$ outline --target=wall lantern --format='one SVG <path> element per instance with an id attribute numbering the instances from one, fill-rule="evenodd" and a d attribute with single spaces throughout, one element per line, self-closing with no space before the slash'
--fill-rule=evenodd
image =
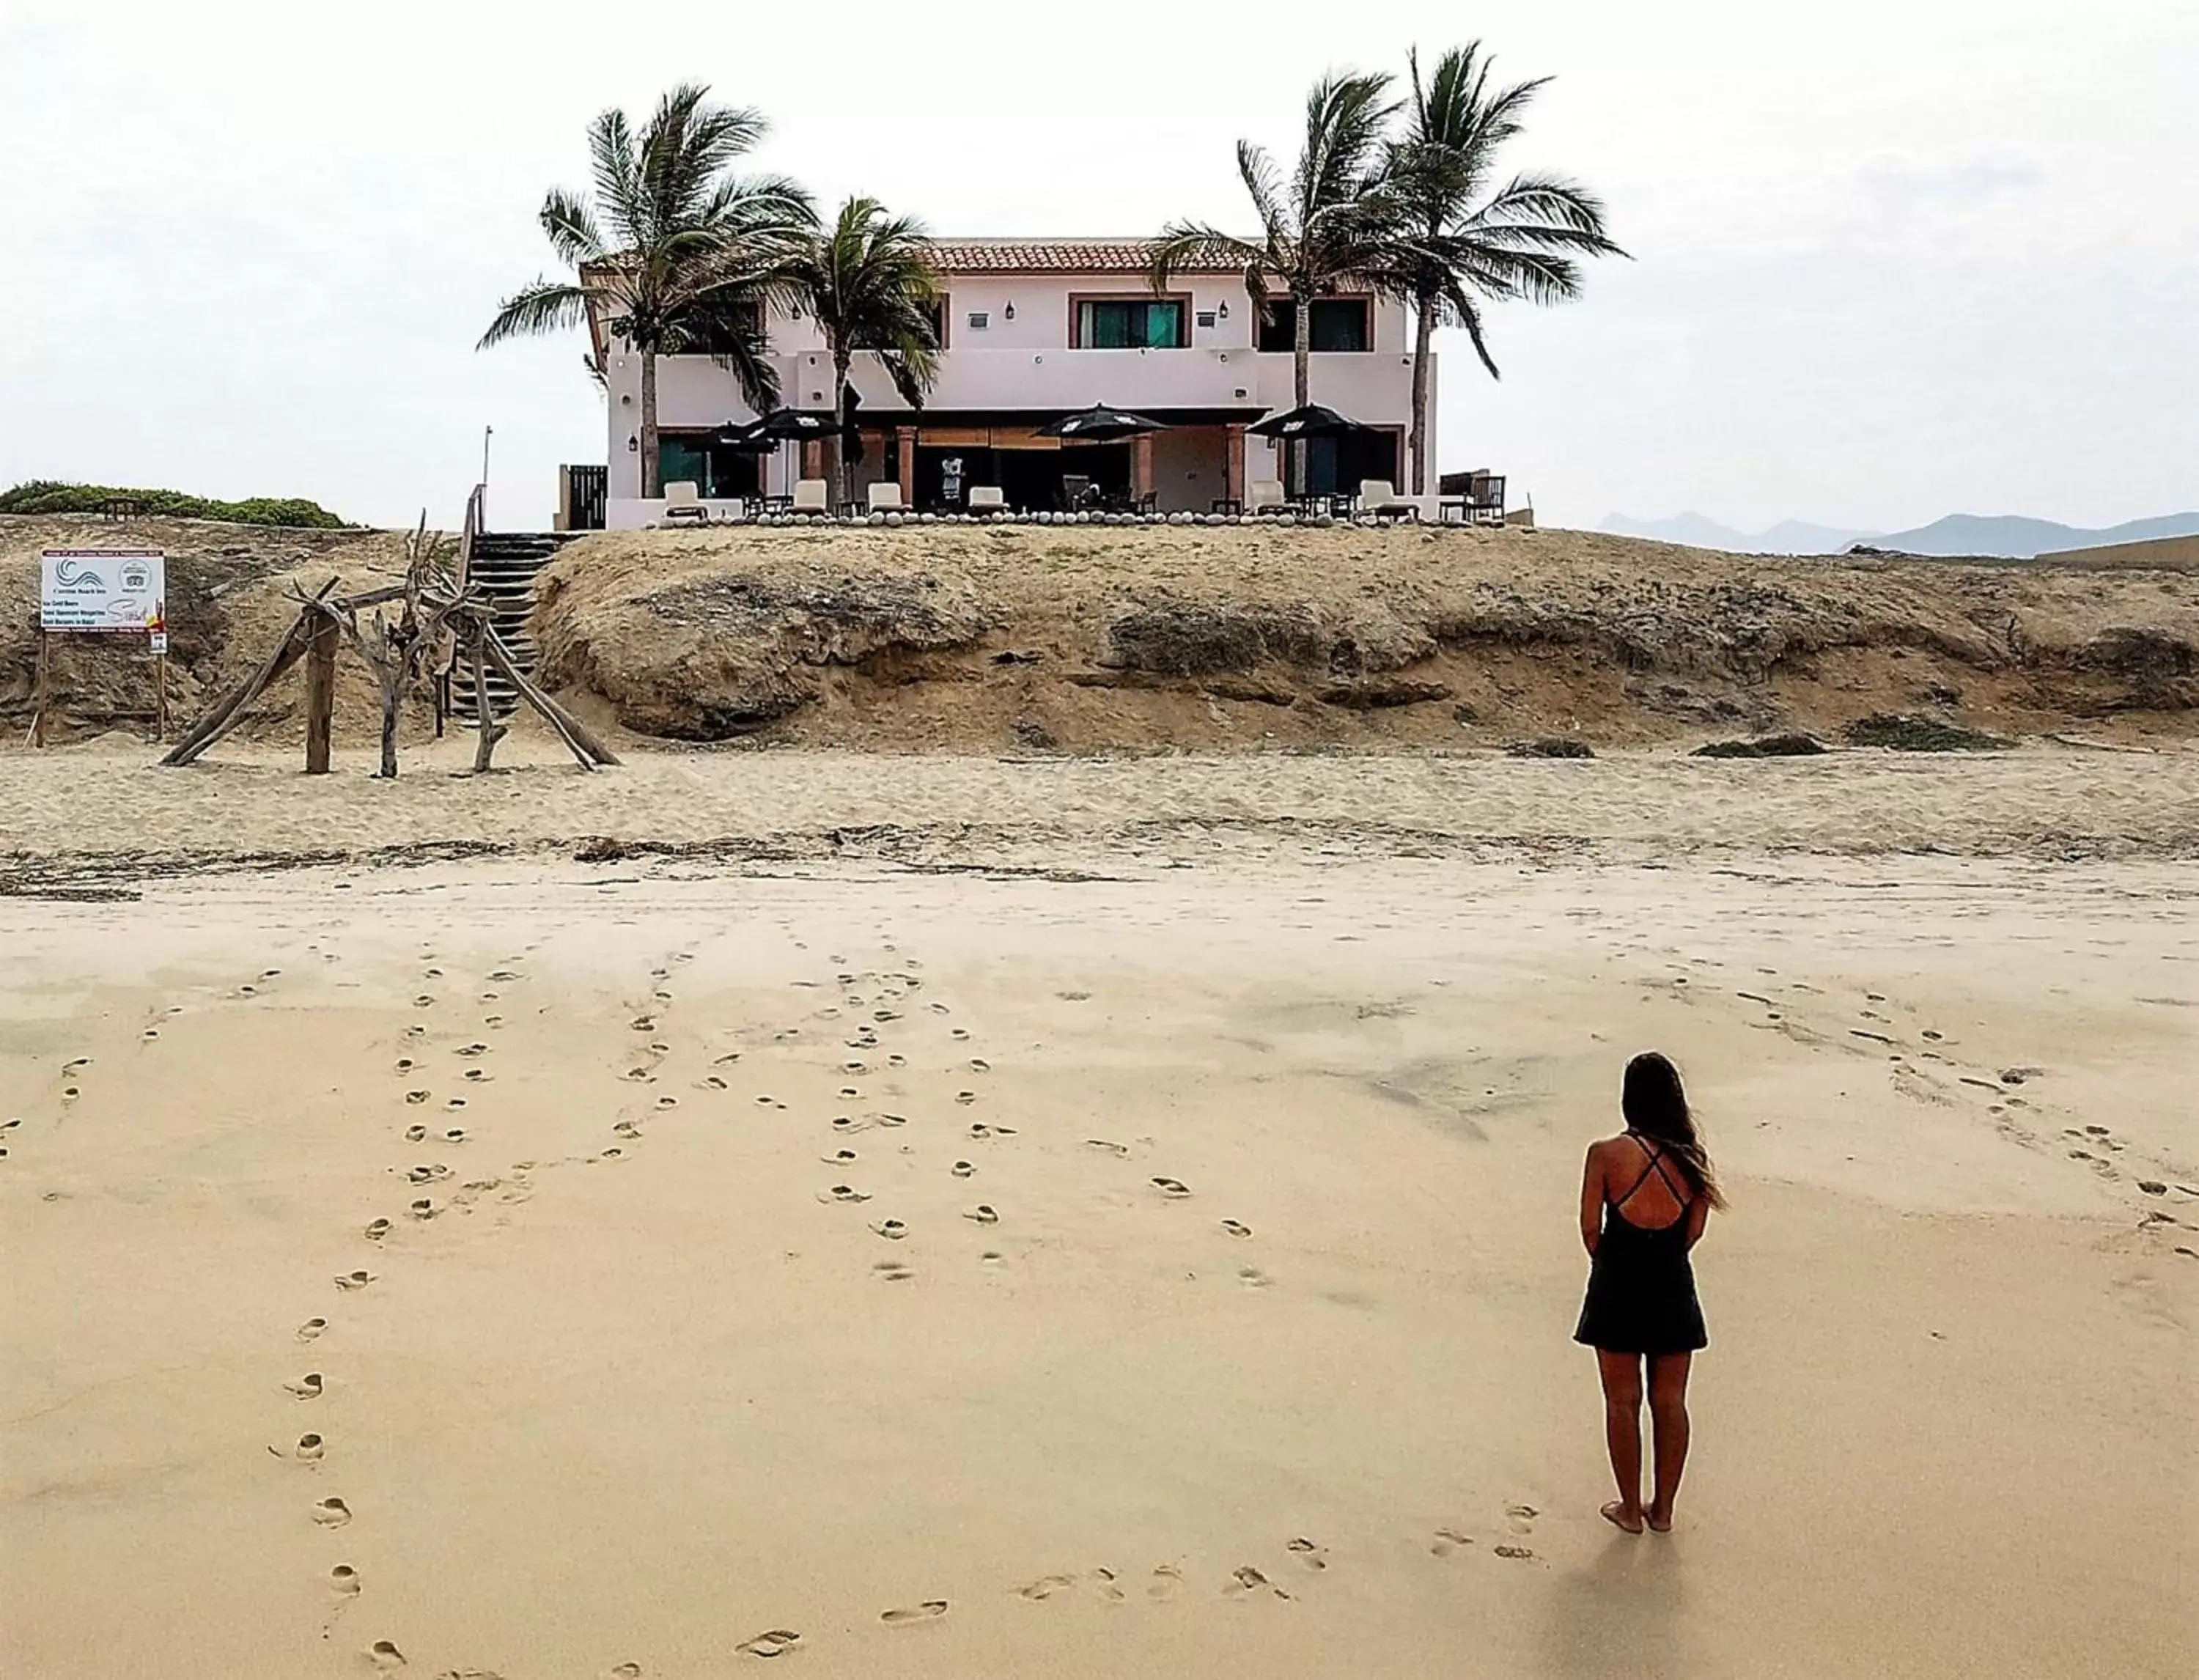
<path id="1" fill-rule="evenodd" d="M 1228 301 L 1225 297 L 1218 303 L 1216 313 L 1219 319 L 1227 320 L 1229 317 L 1230 312 Z"/>
<path id="2" fill-rule="evenodd" d="M 1003 311 L 1003 318 L 1011 322 L 1016 318 L 1016 308 L 1013 301 L 1010 300 L 1004 305 Z"/>
<path id="3" fill-rule="evenodd" d="M 627 446 L 629 453 L 639 453 L 639 449 L 638 435 L 630 435 Z"/>

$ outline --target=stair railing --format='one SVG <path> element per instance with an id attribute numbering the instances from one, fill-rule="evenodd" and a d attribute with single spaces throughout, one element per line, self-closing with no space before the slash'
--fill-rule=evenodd
<path id="1" fill-rule="evenodd" d="M 469 580 L 471 558 L 475 539 L 485 531 L 485 483 L 477 483 L 472 487 L 466 502 L 459 542 L 458 561 L 458 581 L 462 591 Z"/>

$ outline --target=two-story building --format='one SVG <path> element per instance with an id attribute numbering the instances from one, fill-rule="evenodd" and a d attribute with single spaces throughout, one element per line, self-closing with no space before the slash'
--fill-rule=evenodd
<path id="1" fill-rule="evenodd" d="M 898 479 L 905 504 L 920 510 L 956 510 L 976 485 L 998 486 L 1013 508 L 1060 507 L 1065 478 L 1086 480 L 1105 493 L 1152 497 L 1158 511 L 1201 511 L 1244 498 L 1248 481 L 1285 477 L 1276 446 L 1246 432 L 1261 417 L 1294 406 L 1292 306 L 1286 300 L 1256 307 L 1238 269 L 1192 265 L 1158 295 L 1147 284 L 1147 243 L 1139 239 L 942 239 L 935 260 L 944 277 L 939 374 L 921 411 L 909 408 L 873 355 L 857 353 L 852 370 L 861 443 L 856 496 L 870 483 Z M 1307 492 L 1354 492 L 1364 479 L 1403 483 L 1412 379 L 1409 315 L 1398 302 L 1347 290 L 1312 305 L 1310 398 L 1365 424 L 1364 435 L 1308 445 Z M 808 442 L 761 455 L 733 446 L 720 435 L 753 417 L 730 372 L 703 356 L 660 357 L 657 372 L 662 482 L 691 480 L 713 504 L 790 492 L 795 477 L 824 475 L 824 446 Z M 651 522 L 662 505 L 641 500 L 639 358 L 592 322 L 610 396 L 605 524 L 626 529 Z M 787 407 L 830 409 L 833 370 L 814 323 L 774 310 L 767 329 Z M 1113 444 L 1065 443 L 1038 434 L 1047 422 L 1097 402 L 1164 422 L 1167 430 Z M 1427 450 L 1436 459 L 1432 400 Z"/>

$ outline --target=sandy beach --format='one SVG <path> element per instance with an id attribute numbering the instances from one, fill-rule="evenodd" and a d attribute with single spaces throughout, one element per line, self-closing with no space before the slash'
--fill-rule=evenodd
<path id="1" fill-rule="evenodd" d="M 483 780 L 302 781 L 271 759 L 168 775 L 96 748 L 7 760 L 13 890 L 0 914 L 0 1668 L 11 1674 L 704 1676 L 775 1660 L 816 1674 L 2169 1675 L 2190 1671 L 2199 1290 L 2199 930 L 2191 916 L 2192 771 L 2175 756 L 2035 753 L 1927 766 L 1856 754 L 1795 766 L 1286 759 L 1015 765 L 797 755 L 668 756 L 592 778 L 544 765 Z M 1699 1255 L 1712 1345 L 1696 1368 L 1696 1454 L 1671 1537 L 1613 1532 L 1591 1362 L 1569 1339 L 1585 1266 L 1572 1225 L 1580 1151 L 1610 1121 L 1619 1065 L 1654 1044 L 1687 1070 L 1735 1200 Z M 662 843 L 578 862 L 576 835 Z M 318 846 L 346 854 L 310 868 L 244 862 Z"/>

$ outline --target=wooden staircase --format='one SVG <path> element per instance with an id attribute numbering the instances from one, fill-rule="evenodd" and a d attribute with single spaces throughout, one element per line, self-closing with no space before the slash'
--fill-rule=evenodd
<path id="1" fill-rule="evenodd" d="M 522 673 L 532 678 L 537 664 L 537 649 L 528 627 L 537 574 L 573 534 L 480 532 L 472 534 L 466 574 L 470 583 L 494 604 L 494 630 Z M 476 727 L 473 665 L 468 651 L 461 647 L 452 683 L 452 715 L 462 727 Z M 519 698 L 503 675 L 492 666 L 485 675 L 493 720 L 500 722 L 517 708 Z"/>

